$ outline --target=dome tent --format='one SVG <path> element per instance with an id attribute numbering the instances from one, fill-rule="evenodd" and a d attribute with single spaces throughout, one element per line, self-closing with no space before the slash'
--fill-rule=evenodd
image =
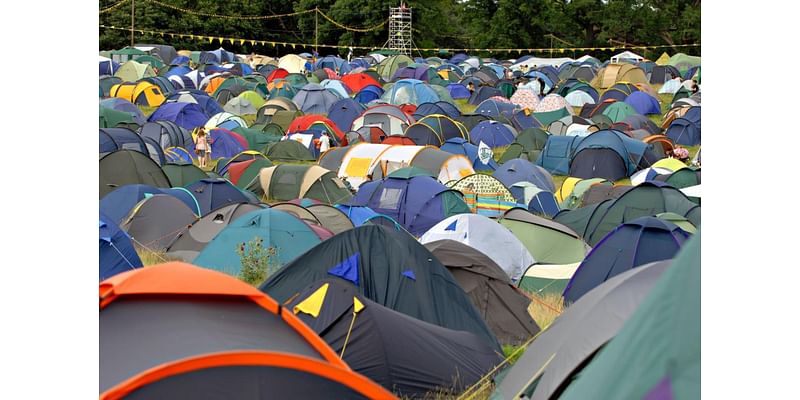
<path id="1" fill-rule="evenodd" d="M 319 244 L 295 259 L 269 278 L 259 289 L 281 302 L 288 300 L 312 282 L 332 276 L 346 281 L 358 287 L 358 292 L 370 300 L 417 319 L 449 329 L 469 332 L 481 338 L 490 346 L 499 350 L 499 343 L 453 277 L 439 261 L 421 244 L 407 233 L 383 226 L 365 225 L 341 233 Z"/>

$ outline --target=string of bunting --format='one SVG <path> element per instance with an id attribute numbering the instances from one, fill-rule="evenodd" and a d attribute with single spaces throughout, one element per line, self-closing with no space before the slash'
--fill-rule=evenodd
<path id="1" fill-rule="evenodd" d="M 122 0 L 110 6 L 103 9 L 99 10 L 99 14 L 102 14 L 110 12 L 117 8 L 131 0 Z"/>
<path id="2" fill-rule="evenodd" d="M 167 4 L 157 0 L 143 0 L 145 1 L 160 6 L 168 8 L 185 13 L 200 16 L 230 19 L 251 20 L 263 20 L 287 17 L 301 15 L 315 12 L 315 10 L 307 10 L 293 13 L 259 16 L 242 16 L 224 15 L 212 13 L 208 13 L 185 9 L 169 4 Z"/>
<path id="3" fill-rule="evenodd" d="M 525 53 L 563 53 L 569 51 L 607 51 L 668 48 L 691 47 L 699 47 L 701 44 L 683 44 L 677 45 L 633 46 L 627 47 L 579 48 L 530 48 L 526 49 L 502 48 L 491 49 L 487 48 L 418 48 L 419 51 L 472 52 L 516 52 L 520 54 Z M 241 45 L 248 43 L 252 45 L 273 46 L 271 47 L 281 46 L 294 48 L 299 47 L 311 48 L 316 45 L 309 43 L 298 43 L 269 41 L 252 39 L 221 37 L 187 34 L 138 29 L 133 30 L 142 35 L 147 34 L 165 36 L 192 39 L 212 43 L 216 41 L 222 44 L 226 42 L 233 44 L 239 43 Z M 379 50 L 381 46 L 359 46 L 337 45 L 319 44 L 315 46 L 326 48 L 345 49 L 351 48 L 361 50 Z M 130 31 L 129 27 L 119 27 L 100 24 L 100 28 L 125 31 Z"/>
<path id="4" fill-rule="evenodd" d="M 380 23 L 374 26 L 367 28 L 355 28 L 346 26 L 334 20 L 326 14 L 318 9 L 314 9 L 327 20 L 333 24 L 338 27 L 349 31 L 360 32 L 368 32 L 377 30 L 383 27 L 387 23 L 388 19 L 384 20 Z"/>

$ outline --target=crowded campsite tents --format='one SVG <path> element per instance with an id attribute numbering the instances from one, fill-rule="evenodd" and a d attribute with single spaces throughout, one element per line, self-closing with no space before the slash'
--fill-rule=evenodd
<path id="1" fill-rule="evenodd" d="M 584 53 L 564 48 L 548 58 L 530 51 L 402 54 L 396 51 L 278 45 L 265 55 L 250 54 L 250 44 L 222 38 L 192 52 L 150 43 L 103 53 L 99 62 L 100 398 L 257 398 L 265 393 L 275 398 L 468 398 L 480 389 L 491 399 L 648 398 L 667 375 L 679 392 L 695 394 L 694 331 L 670 337 L 676 317 L 658 312 L 694 306 L 700 288 L 684 281 L 699 270 L 701 105 L 699 81 L 700 57 L 618 47 Z"/>

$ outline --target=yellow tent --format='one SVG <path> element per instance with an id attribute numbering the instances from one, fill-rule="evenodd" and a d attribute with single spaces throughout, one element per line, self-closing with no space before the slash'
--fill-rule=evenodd
<path id="1" fill-rule="evenodd" d="M 658 65 L 667 65 L 670 59 L 670 56 L 665 52 L 661 53 L 663 54 L 654 62 Z"/>
<path id="2" fill-rule="evenodd" d="M 161 92 L 158 86 L 145 81 L 136 83 L 128 82 L 112 86 L 110 90 L 110 96 L 125 99 L 135 104 L 156 107 L 160 105 L 165 101 L 165 97 Z"/>
<path id="3" fill-rule="evenodd" d="M 674 172 L 687 167 L 685 163 L 675 158 L 665 158 L 658 161 L 651 166 L 654 167 L 664 168 L 670 170 Z"/>

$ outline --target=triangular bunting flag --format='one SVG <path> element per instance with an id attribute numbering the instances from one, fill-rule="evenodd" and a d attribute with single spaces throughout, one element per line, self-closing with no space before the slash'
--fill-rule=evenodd
<path id="1" fill-rule="evenodd" d="M 293 312 L 296 314 L 303 312 L 316 318 L 318 317 L 326 295 L 329 284 L 325 283 L 307 298 L 298 304 L 293 308 Z"/>
<path id="2" fill-rule="evenodd" d="M 361 311 L 361 310 L 366 307 L 355 297 L 353 297 L 354 307 L 354 312 L 357 313 Z"/>
<path id="3" fill-rule="evenodd" d="M 328 274 L 336 276 L 349 281 L 358 286 L 359 284 L 359 263 L 360 253 L 356 253 L 329 270 Z"/>

